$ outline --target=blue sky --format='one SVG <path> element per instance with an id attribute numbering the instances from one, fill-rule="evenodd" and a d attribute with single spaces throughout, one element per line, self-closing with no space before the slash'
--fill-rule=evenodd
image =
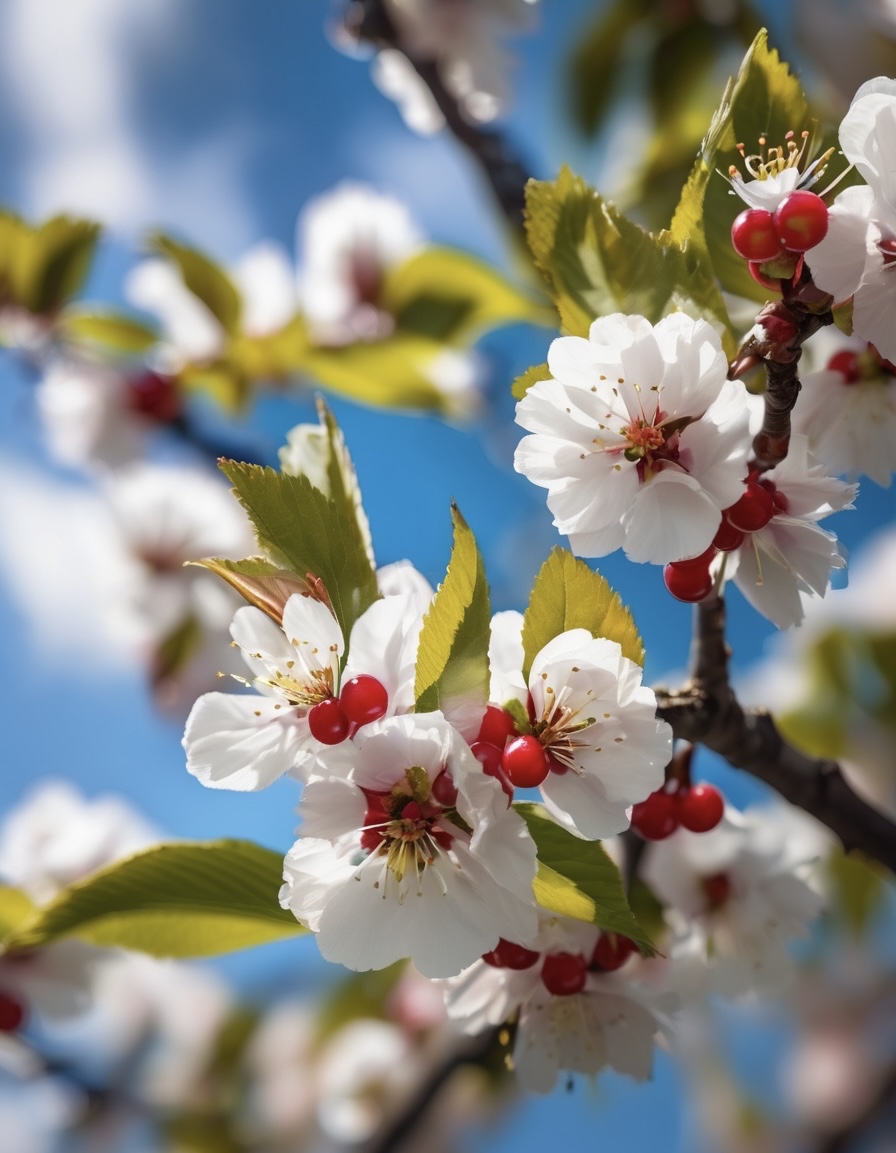
<path id="1" fill-rule="evenodd" d="M 370 82 L 366 63 L 337 54 L 323 31 L 333 9 L 319 0 L 190 0 L 71 0 L 7 0 L 0 15 L 1 202 L 33 218 L 66 208 L 94 215 L 111 225 L 87 293 L 99 300 L 115 299 L 145 227 L 163 225 L 226 262 L 236 259 L 252 242 L 271 237 L 292 251 L 296 215 L 303 202 L 345 178 L 366 180 L 406 200 L 429 236 L 504 264 L 507 256 L 500 222 L 485 200 L 474 168 L 447 138 L 415 138 Z M 111 790 L 125 795 L 167 832 L 180 837 L 243 836 L 282 848 L 292 842 L 294 792 L 285 782 L 258 796 L 205 791 L 184 771 L 179 728 L 154 714 L 137 671 L 80 655 L 73 644 L 54 643 L 14 598 L 10 579 L 1 573 L 0 623 L 9 656 L 3 710 L 7 763 L 0 780 L 0 808 L 7 808 L 39 776 L 64 774 L 90 794 Z M 482 542 L 498 608 L 521 607 L 530 577 L 556 540 L 541 494 L 509 467 L 516 438 L 508 389 L 515 374 L 543 359 L 549 334 L 516 329 L 485 341 L 494 404 L 486 420 L 469 429 L 335 403 L 357 466 L 381 562 L 408 556 L 435 582 L 443 575 L 450 542 L 449 501 L 456 499 Z M 580 1137 L 648 1149 L 663 1132 L 665 1149 L 693 1148 L 681 1130 L 681 1088 L 675 1070 L 661 1058 L 655 1084 L 643 1090 L 609 1077 L 596 1092 L 529 1101 L 508 1126 L 505 1145 L 519 1152 Z M 592 4 L 584 0 L 545 2 L 540 33 L 519 43 L 515 106 L 506 126 L 536 174 L 548 177 L 564 159 L 594 178 L 598 158 L 563 125 L 561 79 L 565 55 Z M 690 611 L 664 594 L 658 569 L 613 556 L 599 567 L 632 607 L 647 644 L 649 677 L 682 667 L 689 637 Z M 10 502 L 22 477 L 37 477 L 57 493 L 83 493 L 83 482 L 50 466 L 40 443 L 28 381 L 7 357 L 0 360 L 0 463 Z M 855 550 L 873 526 L 893 520 L 893 495 L 868 483 L 856 513 L 840 515 L 832 525 Z M 273 450 L 293 423 L 311 418 L 311 402 L 269 398 L 258 406 L 253 424 L 260 443 Z M 34 550 L 67 592 L 45 594 L 77 609 L 78 569 L 36 521 L 31 528 Z M 307 960 L 290 944 L 224 966 L 242 981 L 274 979 Z M 772 629 L 732 596 L 732 640 L 739 663 L 757 658 Z M 759 796 L 759 788 L 706 762 L 737 803 Z"/>

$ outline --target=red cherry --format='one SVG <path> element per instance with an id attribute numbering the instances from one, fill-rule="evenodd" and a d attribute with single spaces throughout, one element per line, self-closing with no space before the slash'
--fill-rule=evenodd
<path id="1" fill-rule="evenodd" d="M 587 963 L 583 956 L 562 952 L 547 955 L 544 960 L 541 974 L 542 982 L 549 992 L 557 996 L 571 996 L 584 990 L 587 978 Z"/>
<path id="2" fill-rule="evenodd" d="M 721 822 L 724 812 L 724 800 L 722 794 L 713 785 L 702 783 L 680 790 L 676 796 L 678 820 L 683 827 L 695 833 L 707 832 L 714 828 Z"/>
<path id="3" fill-rule="evenodd" d="M 730 896 L 731 890 L 731 883 L 727 875 L 722 873 L 702 878 L 701 884 L 708 906 L 712 910 L 718 909 L 726 903 Z"/>
<path id="4" fill-rule="evenodd" d="M 477 739 L 496 746 L 502 750 L 506 742 L 516 735 L 516 727 L 514 719 L 505 709 L 489 704 L 484 714 Z"/>
<path id="5" fill-rule="evenodd" d="M 7 993 L 0 991 L 0 1032 L 15 1032 L 23 1024 L 25 1017 L 25 1008 L 21 1002 Z"/>
<path id="6" fill-rule="evenodd" d="M 500 938 L 498 944 L 495 949 L 483 955 L 481 960 L 494 967 L 521 970 L 531 967 L 538 959 L 540 954 L 515 943 Z"/>
<path id="7" fill-rule="evenodd" d="M 602 933 L 596 944 L 592 955 L 591 967 L 605 971 L 613 971 L 619 969 L 637 949 L 635 943 L 625 936 L 612 933 Z"/>
<path id="8" fill-rule="evenodd" d="M 549 768 L 549 772 L 559 775 L 563 775 L 568 772 L 570 766 L 557 758 L 553 753 L 548 752 Z"/>
<path id="9" fill-rule="evenodd" d="M 855 383 L 861 379 L 861 373 L 860 362 L 858 354 L 849 350 L 842 350 L 831 357 L 827 365 L 828 370 L 839 373 L 845 378 L 843 383 L 850 384 Z"/>
<path id="10" fill-rule="evenodd" d="M 736 550 L 744 541 L 745 535 L 741 530 L 737 529 L 724 518 L 713 540 L 713 547 L 721 552 L 728 552 Z"/>
<path id="11" fill-rule="evenodd" d="M 765 331 L 766 337 L 770 342 L 786 345 L 790 344 L 798 334 L 797 325 L 787 318 L 778 316 L 773 313 L 769 313 L 760 317 L 762 327 Z"/>
<path id="12" fill-rule="evenodd" d="M 633 806 L 631 821 L 631 827 L 647 840 L 663 840 L 676 831 L 679 823 L 675 798 L 663 790 L 658 790 L 650 795 L 646 800 Z"/>
<path id="13" fill-rule="evenodd" d="M 782 254 L 784 246 L 776 230 L 772 213 L 765 209 L 749 208 L 740 213 L 734 220 L 731 230 L 731 238 L 733 246 L 738 255 L 751 262 L 766 262 L 774 259 Z"/>
<path id="14" fill-rule="evenodd" d="M 703 600 L 712 592 L 714 582 L 707 567 L 696 566 L 689 562 L 672 562 L 663 568 L 663 577 L 666 588 L 675 598 L 688 603 L 693 603 Z"/>
<path id="15" fill-rule="evenodd" d="M 536 787 L 544 781 L 550 770 L 550 763 L 548 755 L 537 737 L 531 735 L 517 736 L 505 746 L 502 758 L 502 766 L 509 780 L 518 788 Z"/>
<path id="16" fill-rule="evenodd" d="M 755 481 L 747 481 L 744 493 L 735 504 L 725 510 L 724 515 L 727 521 L 735 528 L 745 532 L 755 532 L 765 527 L 772 518 L 775 512 L 773 496 L 767 488 Z"/>
<path id="17" fill-rule="evenodd" d="M 480 762 L 486 775 L 490 775 L 498 780 L 508 797 L 508 801 L 512 801 L 514 794 L 514 788 L 507 776 L 502 766 L 502 750 L 497 747 L 486 742 L 474 742 L 470 747 L 474 755 Z"/>
<path id="18" fill-rule="evenodd" d="M 773 481 L 763 478 L 757 482 L 771 494 L 776 515 L 787 512 L 789 508 L 789 502 L 784 493 L 777 489 Z"/>
<path id="19" fill-rule="evenodd" d="M 343 712 L 350 722 L 359 725 L 366 724 L 381 718 L 386 712 L 388 705 L 388 694 L 381 682 L 372 676 L 362 674 L 351 679 L 342 686 L 339 701 Z"/>
<path id="20" fill-rule="evenodd" d="M 458 791 L 451 774 L 446 770 L 442 770 L 434 780 L 432 786 L 432 796 L 437 803 L 445 807 L 452 807 L 456 804 Z"/>
<path id="21" fill-rule="evenodd" d="M 803 253 L 821 242 L 828 230 L 828 210 L 823 200 L 817 194 L 805 189 L 798 189 L 787 195 L 780 203 L 774 212 L 774 228 L 784 247 L 790 252 Z"/>
<path id="22" fill-rule="evenodd" d="M 171 423 L 180 416 L 182 408 L 181 398 L 173 378 L 148 371 L 142 375 L 130 381 L 128 385 L 127 401 L 131 410 L 161 423 Z"/>
<path id="23" fill-rule="evenodd" d="M 327 745 L 335 745 L 346 739 L 349 733 L 349 723 L 348 719 L 343 711 L 339 700 L 335 698 L 329 698 L 316 704 L 309 710 L 308 717 L 309 728 L 313 737 L 320 742 Z"/>
<path id="24" fill-rule="evenodd" d="M 707 550 L 695 557 L 679 559 L 673 562 L 678 568 L 685 569 L 691 568 L 708 569 L 715 555 L 715 548 L 711 545 Z"/>

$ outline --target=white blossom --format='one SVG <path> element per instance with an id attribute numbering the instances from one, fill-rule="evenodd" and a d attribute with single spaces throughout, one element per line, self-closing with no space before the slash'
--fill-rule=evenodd
<path id="1" fill-rule="evenodd" d="M 839 194 L 830 209 L 826 237 L 806 255 L 815 283 L 839 301 L 853 297 L 852 319 L 855 335 L 875 345 L 885 358 L 896 361 L 896 328 L 891 321 L 896 303 L 896 284 L 892 267 L 896 251 L 896 173 L 888 159 L 896 147 L 896 81 L 881 76 L 860 86 L 840 127 L 841 150 L 866 181 L 866 186 L 848 188 Z"/>
<path id="2" fill-rule="evenodd" d="M 515 455 L 515 468 L 548 492 L 547 502 L 559 531 L 569 537 L 571 549 L 580 556 L 602 556 L 622 546 L 631 561 L 660 563 L 698 555 L 708 548 L 721 522 L 722 512 L 740 496 L 749 448 L 747 395 L 742 383 L 727 381 L 727 361 L 716 332 L 705 322 L 674 313 L 652 327 L 644 317 L 616 314 L 595 320 L 588 339 L 567 336 L 553 341 L 547 359 L 552 378 L 534 384 L 517 406 L 517 422 L 534 435 L 523 437 Z"/>
<path id="3" fill-rule="evenodd" d="M 669 1030 L 669 1015 L 678 1003 L 675 997 L 656 992 L 632 978 L 629 966 L 624 974 L 599 971 L 590 961 L 601 932 L 596 926 L 541 911 L 539 934 L 528 942 L 533 952 L 533 963 L 525 969 L 500 968 L 480 959 L 456 977 L 443 982 L 449 1016 L 474 1034 L 518 1016 L 513 1053 L 513 1069 L 524 1088 L 539 1093 L 551 1092 L 561 1072 L 576 1072 L 593 1076 L 608 1066 L 641 1082 L 651 1075 L 656 1033 Z M 584 987 L 577 993 L 557 996 L 549 991 L 541 975 L 546 956 L 566 953 L 588 966 Z"/>
<path id="4" fill-rule="evenodd" d="M 670 954 L 675 972 L 673 980 L 681 991 L 696 995 L 712 988 L 729 996 L 783 984 L 793 969 L 787 946 L 793 938 L 807 935 L 809 924 L 824 906 L 814 874 L 814 865 L 828 850 L 830 842 L 819 826 L 800 811 L 782 805 L 739 813 L 729 807 L 720 826 L 699 836 L 680 829 L 669 838 L 649 845 L 642 871 L 644 880 L 667 907 L 665 915 L 675 934 Z"/>
<path id="5" fill-rule="evenodd" d="M 807 436 L 810 452 L 834 475 L 846 475 L 852 480 L 864 474 L 883 487 L 889 487 L 896 464 L 896 377 L 865 342 L 856 340 L 845 342 L 841 339 L 837 344 L 826 342 L 827 349 L 839 348 L 839 354 L 825 368 L 801 375 L 802 387 L 792 414 L 793 429 Z"/>
<path id="6" fill-rule="evenodd" d="M 657 719 L 655 694 L 642 683 L 642 668 L 623 655 L 618 642 L 593 636 L 585 629 L 572 629 L 556 636 L 533 657 L 526 688 L 522 688 L 522 647 L 519 614 L 501 614 L 493 630 L 490 651 L 493 689 L 501 695 L 491 698 L 500 705 L 514 698 L 529 710 L 533 731 L 549 755 L 551 768 L 540 788 L 546 806 L 560 824 L 592 840 L 620 832 L 629 827 L 628 809 L 662 786 L 665 766 L 671 757 L 672 733 L 667 723 Z M 508 668 L 501 659 L 515 660 Z"/>
<path id="7" fill-rule="evenodd" d="M 357 970 L 379 969 L 407 956 L 425 976 L 452 976 L 496 944 L 500 936 L 517 939 L 534 934 L 537 915 L 531 888 L 535 870 L 535 848 L 521 818 L 509 808 L 499 783 L 485 774 L 465 743 L 440 713 L 396 716 L 367 726 L 350 742 L 328 750 L 317 760 L 322 775 L 311 777 L 303 793 L 301 838 L 286 857 L 281 902 L 316 934 L 323 957 Z"/>
<path id="8" fill-rule="evenodd" d="M 309 596 L 294 593 L 284 605 L 281 627 L 257 607 L 245 606 L 236 611 L 230 632 L 253 676 L 246 683 L 255 691 L 244 695 L 208 693 L 197 700 L 188 718 L 183 740 L 189 771 L 208 787 L 250 791 L 260 790 L 294 768 L 306 773 L 323 746 L 311 735 L 307 716 L 314 706 L 339 695 L 340 683 L 362 674 L 376 677 L 388 693 L 387 715 L 413 707 L 416 648 L 422 623 L 407 596 L 385 597 L 371 605 L 353 626 L 345 669 L 339 676 L 345 644 L 341 628 L 328 607 Z"/>
<path id="9" fill-rule="evenodd" d="M 805 599 L 824 596 L 829 587 L 831 571 L 847 565 L 835 535 L 819 527 L 817 522 L 834 512 L 851 507 L 857 487 L 826 475 L 825 470 L 810 458 L 806 437 L 793 433 L 787 455 L 779 465 L 763 474 L 763 482 L 774 486 L 777 504 L 775 513 L 763 529 L 747 534 L 740 548 L 719 556 L 714 563 L 715 571 L 723 571 L 725 579 L 732 579 L 753 607 L 782 629 L 800 624 L 804 616 Z"/>

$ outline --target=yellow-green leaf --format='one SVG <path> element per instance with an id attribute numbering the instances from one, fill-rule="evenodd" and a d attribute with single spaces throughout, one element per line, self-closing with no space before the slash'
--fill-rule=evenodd
<path id="1" fill-rule="evenodd" d="M 432 374 L 433 366 L 444 351 L 444 345 L 428 337 L 407 333 L 396 333 L 388 339 L 371 342 L 360 342 L 341 348 L 312 347 L 308 349 L 300 370 L 328 390 L 363 403 L 379 407 L 418 410 L 445 413 L 452 411 L 451 398 L 437 387 Z"/>
<path id="2" fill-rule="evenodd" d="M 347 641 L 354 621 L 379 597 L 375 574 L 354 512 L 315 488 L 306 476 L 292 476 L 255 465 L 223 460 L 218 465 L 234 486 L 235 491 L 253 523 L 260 547 L 277 566 L 308 581 L 311 576 L 322 581 L 334 613 Z"/>
<path id="3" fill-rule="evenodd" d="M 206 255 L 162 233 L 155 233 L 150 238 L 150 244 L 172 260 L 179 270 L 185 285 L 192 294 L 202 301 L 228 334 L 237 335 L 239 331 L 242 307 L 239 292 L 222 268 Z"/>
<path id="4" fill-rule="evenodd" d="M 533 366 L 516 378 L 512 386 L 512 394 L 515 399 L 520 400 L 524 397 L 531 386 L 538 382 L 550 379 L 551 373 L 547 363 Z"/>
<path id="5" fill-rule="evenodd" d="M 576 628 L 586 628 L 594 637 L 602 637 L 618 642 L 624 656 L 642 665 L 644 658 L 643 644 L 630 612 L 604 578 L 566 550 L 557 546 L 546 560 L 535 580 L 523 623 L 524 676 L 528 676 L 534 657 L 548 642 L 561 633 Z"/>
<path id="6" fill-rule="evenodd" d="M 383 287 L 381 302 L 383 308 L 394 316 L 399 329 L 451 344 L 466 344 L 485 329 L 517 322 L 552 323 L 544 308 L 509 283 L 495 270 L 472 256 L 455 249 L 428 247 L 390 270 Z"/>
<path id="7" fill-rule="evenodd" d="M 20 890 L 10 886 L 0 885 L 0 942 L 32 916 L 34 911 L 33 903 L 27 895 Z"/>
<path id="8" fill-rule="evenodd" d="M 283 867 L 282 855 L 247 841 L 223 840 L 202 843 L 160 844 L 114 864 L 63 890 L 51 903 L 38 909 L 7 938 L 5 945 L 10 951 L 36 948 L 72 935 L 97 945 L 135 949 L 156 956 L 186 957 L 215 955 L 303 933 L 305 929 L 277 902 Z"/>
<path id="9" fill-rule="evenodd" d="M 62 322 L 63 335 L 71 342 L 98 347 L 102 350 L 123 356 L 138 356 L 148 351 L 158 341 L 157 333 L 150 327 L 131 317 L 113 312 L 70 310 L 65 313 Z"/>
<path id="10" fill-rule="evenodd" d="M 828 876 L 833 892 L 833 906 L 856 938 L 861 938 L 886 895 L 887 887 L 883 878 L 872 863 L 856 852 L 848 854 L 835 847 L 826 863 Z"/>
<path id="11" fill-rule="evenodd" d="M 537 902 L 546 909 L 577 920 L 592 923 L 607 931 L 624 935 L 636 943 L 643 955 L 654 956 L 656 950 L 647 933 L 634 916 L 626 898 L 619 870 L 598 842 L 582 840 L 558 825 L 541 805 L 516 802 L 513 807 L 524 819 L 537 848 L 538 872 L 533 887 Z"/>
<path id="12" fill-rule="evenodd" d="M 457 508 L 453 505 L 454 541 L 446 578 L 437 591 L 425 619 L 419 642 L 415 684 L 416 711 L 448 710 L 453 702 L 467 699 L 487 704 L 489 688 L 488 648 L 490 632 L 489 592 L 483 562 L 472 532 Z"/>

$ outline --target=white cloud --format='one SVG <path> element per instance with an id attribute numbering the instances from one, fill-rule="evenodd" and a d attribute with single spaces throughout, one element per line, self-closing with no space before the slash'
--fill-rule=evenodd
<path id="1" fill-rule="evenodd" d="M 0 460 L 0 577 L 8 587 L 10 597 L 25 620 L 38 658 L 50 656 L 55 660 L 77 657 L 78 669 L 107 670 L 132 666 L 143 639 L 140 627 L 130 607 L 129 588 L 140 573 L 124 551 L 119 532 L 102 498 L 96 492 L 48 477 L 8 458 Z"/>
<path id="2" fill-rule="evenodd" d="M 177 42 L 183 5 L 177 0 L 7 0 L 0 8 L 0 63 L 7 94 L 6 115 L 15 120 L 28 148 L 20 178 L 20 206 L 28 215 L 43 216 L 58 211 L 78 212 L 98 218 L 111 227 L 132 232 L 163 218 L 205 244 L 237 234 L 242 243 L 254 235 L 251 213 L 239 186 L 247 154 L 247 132 L 223 130 L 193 146 L 184 162 L 173 156 L 156 157 L 139 136 L 134 115 L 140 100 L 138 56 L 151 42 Z"/>

